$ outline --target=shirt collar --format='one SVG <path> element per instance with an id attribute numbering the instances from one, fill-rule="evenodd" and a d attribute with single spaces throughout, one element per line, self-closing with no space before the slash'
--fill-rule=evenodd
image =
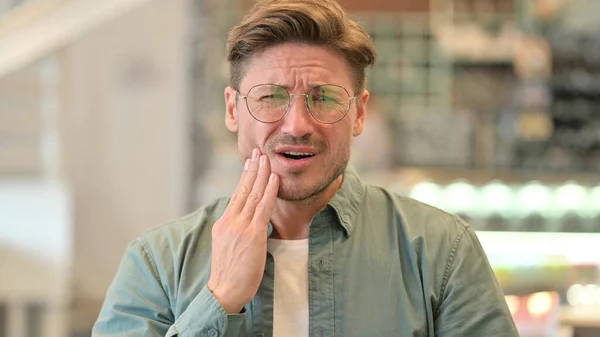
<path id="1" fill-rule="evenodd" d="M 355 168 L 350 163 L 345 170 L 342 184 L 340 188 L 328 204 L 336 213 L 341 225 L 349 237 L 352 234 L 356 217 L 359 211 L 359 206 L 363 200 L 365 192 L 365 186 L 362 182 Z M 269 221 L 267 232 L 267 236 L 270 237 L 273 231 L 273 226 Z"/>
<path id="2" fill-rule="evenodd" d="M 329 204 L 337 214 L 339 221 L 349 237 L 352 234 L 356 217 L 359 211 L 359 207 L 363 200 L 365 192 L 365 186 L 361 180 L 355 168 L 350 163 L 345 170 L 344 177 L 341 187 L 330 201 Z"/>

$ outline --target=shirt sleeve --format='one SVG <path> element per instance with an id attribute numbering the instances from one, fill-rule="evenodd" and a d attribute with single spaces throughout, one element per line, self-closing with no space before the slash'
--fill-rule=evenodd
<path id="1" fill-rule="evenodd" d="M 170 300 L 161 283 L 155 262 L 147 252 L 143 243 L 138 239 L 129 246 L 125 253 L 115 277 L 107 293 L 104 303 L 92 332 L 92 337 L 111 337 L 115 336 L 126 337 L 149 336 L 154 337 L 163 336 L 170 337 L 175 336 L 186 337 L 191 336 L 222 337 L 237 336 L 246 314 L 228 315 L 206 286 L 197 294 L 188 307 L 179 317 L 175 318 L 170 304 Z"/>
<path id="2" fill-rule="evenodd" d="M 440 301 L 435 312 L 435 337 L 453 337 L 457 336 L 466 337 L 494 336 L 499 337 L 519 337 L 518 333 L 501 289 L 485 254 L 472 228 L 458 219 L 464 229 L 455 239 L 445 265 L 444 276 L 440 293 Z"/>

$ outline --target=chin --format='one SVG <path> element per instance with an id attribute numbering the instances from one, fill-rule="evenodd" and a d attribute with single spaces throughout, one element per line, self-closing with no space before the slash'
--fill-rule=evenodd
<path id="1" fill-rule="evenodd" d="M 278 198 L 287 201 L 302 201 L 310 198 L 319 192 L 319 186 L 314 186 L 316 182 L 309 183 L 308 179 L 302 177 L 300 172 L 287 172 L 286 170 L 285 174 L 280 176 L 281 181 L 278 193 Z"/>
<path id="2" fill-rule="evenodd" d="M 278 193 L 278 198 L 287 201 L 304 201 L 320 195 L 339 177 L 339 173 L 332 176 L 322 175 L 313 178 L 304 176 L 305 171 L 300 171 L 298 172 L 286 172 L 286 174 L 281 176 L 281 184 Z"/>
<path id="3" fill-rule="evenodd" d="M 293 188 L 287 188 L 283 187 L 279 189 L 278 198 L 285 201 L 290 201 L 295 202 L 304 201 L 310 199 L 319 194 L 319 192 L 305 190 Z"/>

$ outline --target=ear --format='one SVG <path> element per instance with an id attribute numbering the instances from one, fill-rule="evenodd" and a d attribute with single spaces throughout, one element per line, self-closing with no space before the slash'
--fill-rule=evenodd
<path id="1" fill-rule="evenodd" d="M 363 90 L 363 92 L 358 95 L 356 99 L 356 103 L 357 115 L 353 125 L 353 136 L 359 136 L 363 132 L 367 111 L 367 103 L 371 94 L 367 90 Z"/>
<path id="2" fill-rule="evenodd" d="M 238 123 L 237 110 L 237 92 L 230 86 L 226 87 L 224 92 L 226 108 L 226 114 L 225 118 L 226 126 L 231 132 L 237 132 L 239 127 Z"/>

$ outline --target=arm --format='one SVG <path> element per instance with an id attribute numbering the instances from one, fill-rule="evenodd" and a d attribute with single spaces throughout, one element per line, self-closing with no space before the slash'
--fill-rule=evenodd
<path id="1" fill-rule="evenodd" d="M 92 332 L 92 337 L 109 337 L 114 336 L 127 337 L 140 336 L 165 337 L 179 336 L 183 337 L 192 336 L 236 336 L 244 320 L 245 314 L 228 315 L 206 286 L 200 292 L 185 311 L 176 320 L 171 309 L 170 300 L 161 284 L 156 267 L 156 263 L 148 253 L 141 238 L 131 244 L 126 251 L 117 273 L 109 289 L 101 312 Z"/>
<path id="2" fill-rule="evenodd" d="M 519 336 L 505 301 L 503 293 L 497 281 L 485 254 L 473 230 L 461 220 L 458 219 L 464 230 L 458 234 L 454 241 L 445 266 L 444 276 L 440 293 L 440 301 L 435 311 L 435 337 L 452 337 L 456 336 L 467 337 L 493 336 L 500 337 L 515 337 Z"/>

